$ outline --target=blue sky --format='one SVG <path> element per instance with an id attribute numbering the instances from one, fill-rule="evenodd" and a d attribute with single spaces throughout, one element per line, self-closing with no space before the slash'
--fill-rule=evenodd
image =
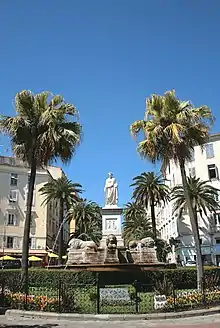
<path id="1" fill-rule="evenodd" d="M 14 115 L 12 101 L 16 93 L 24 89 L 30 89 L 35 92 L 47 90 L 64 95 L 66 100 L 75 104 L 80 113 L 80 118 L 84 131 L 83 141 L 70 165 L 64 168 L 71 179 L 81 183 L 86 191 L 84 196 L 102 205 L 104 181 L 109 171 L 113 171 L 119 183 L 120 204 L 122 205 L 128 201 L 131 195 L 130 184 L 133 177 L 144 171 L 159 169 L 159 165 L 155 166 L 139 158 L 136 152 L 136 144 L 129 134 L 129 126 L 134 120 L 143 118 L 145 107 L 145 98 L 153 93 L 162 93 L 167 90 L 175 88 L 180 99 L 191 99 L 196 106 L 205 104 L 210 106 L 217 118 L 214 131 L 220 131 L 219 99 L 220 55 L 220 2 L 216 0 L 207 1 L 199 0 L 83 0 L 12 1 L 2 0 L 0 4 L 0 36 L 1 40 L 0 63 L 1 113 Z M 0 139 L 0 142 L 7 146 L 5 139 Z M 3 148 L 1 154 L 6 154 Z"/>

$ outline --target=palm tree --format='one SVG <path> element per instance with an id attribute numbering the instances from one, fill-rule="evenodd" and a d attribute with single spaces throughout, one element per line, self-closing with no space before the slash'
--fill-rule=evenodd
<path id="1" fill-rule="evenodd" d="M 76 224 L 75 225 L 76 227 L 75 236 L 84 239 L 91 239 L 95 242 L 98 243 L 100 240 L 102 236 L 101 230 L 102 228 L 102 217 L 101 210 L 100 206 L 96 203 L 91 201 L 87 201 L 86 199 L 83 199 L 79 202 L 78 202 L 72 207 L 71 212 L 71 217 L 75 219 Z"/>
<path id="2" fill-rule="evenodd" d="M 197 231 L 198 237 L 199 235 L 198 212 L 202 216 L 203 214 L 208 217 L 208 212 L 212 213 L 219 209 L 219 205 L 216 200 L 219 192 L 219 190 L 209 184 L 209 181 L 203 181 L 198 178 L 189 176 L 187 179 L 188 189 L 192 204 L 194 215 L 195 224 Z M 187 205 L 185 196 L 183 186 L 175 186 L 172 191 L 172 196 L 171 200 L 174 201 L 173 212 L 178 212 L 179 218 L 182 216 L 183 212 Z"/>
<path id="3" fill-rule="evenodd" d="M 139 143 L 138 151 L 142 157 L 147 158 L 154 162 L 157 160 L 162 160 L 164 169 L 172 159 L 180 168 L 183 187 L 193 232 L 195 241 L 195 245 L 197 256 L 197 283 L 199 289 L 203 290 L 203 272 L 202 261 L 199 238 L 195 223 L 193 208 L 188 189 L 185 167 L 185 162 L 190 159 L 192 151 L 196 145 L 204 145 L 208 139 L 210 129 L 214 120 L 210 109 L 206 106 L 196 108 L 188 101 L 181 101 L 177 98 L 174 90 L 166 92 L 163 96 L 153 94 L 146 102 L 147 108 L 144 120 L 134 122 L 131 126 L 131 132 L 134 136 L 144 131 L 145 139 Z"/>
<path id="4" fill-rule="evenodd" d="M 165 204 L 169 199 L 169 187 L 164 183 L 164 179 L 162 175 L 158 175 L 153 172 L 145 172 L 140 175 L 133 178 L 134 183 L 130 186 L 135 187 L 132 197 L 138 205 L 144 206 L 147 211 L 149 205 L 150 207 L 151 216 L 153 235 L 153 239 L 156 240 L 157 236 L 156 222 L 155 211 L 155 206 L 160 204 L 162 202 Z"/>
<path id="5" fill-rule="evenodd" d="M 139 240 L 147 237 L 151 237 L 152 235 L 152 228 L 150 220 L 148 219 L 146 210 L 144 206 L 141 206 L 134 202 L 128 202 L 126 205 L 123 213 L 124 217 L 124 221 L 122 224 L 124 229 L 123 233 L 124 237 L 124 239 L 128 242 L 132 240 Z"/>
<path id="6" fill-rule="evenodd" d="M 22 278 L 25 288 L 25 292 L 28 292 L 28 263 L 29 243 L 30 225 L 34 186 L 35 184 L 36 170 L 59 158 L 64 162 L 69 162 L 75 152 L 76 146 L 80 143 L 81 137 L 81 126 L 78 122 L 71 120 L 77 118 L 77 111 L 74 105 L 66 103 L 61 95 L 53 95 L 49 92 L 44 92 L 34 95 L 30 90 L 24 90 L 17 94 L 15 98 L 15 104 L 17 115 L 14 117 L 2 116 L 0 120 L 0 126 L 1 132 L 10 136 L 13 151 L 16 157 L 29 164 L 31 170 L 28 191 L 27 207 L 23 240 L 22 263 L 23 274 Z"/>
<path id="7" fill-rule="evenodd" d="M 63 248 L 63 234 L 64 212 L 65 207 L 68 211 L 71 206 L 80 200 L 79 194 L 82 192 L 82 186 L 78 183 L 74 183 L 65 176 L 64 172 L 61 177 L 57 179 L 53 179 L 49 182 L 44 185 L 39 191 L 45 198 L 42 205 L 46 205 L 53 200 L 59 200 L 59 225 L 60 229 L 59 236 L 59 264 L 62 264 Z"/>

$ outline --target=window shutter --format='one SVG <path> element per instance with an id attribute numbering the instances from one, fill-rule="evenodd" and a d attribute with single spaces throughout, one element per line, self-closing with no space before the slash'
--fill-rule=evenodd
<path id="1" fill-rule="evenodd" d="M 3 248 L 4 246 L 4 237 L 2 236 L 0 236 L 0 247 Z"/>
<path id="2" fill-rule="evenodd" d="M 206 153 L 206 158 L 213 158 L 214 156 L 214 148 L 212 143 L 208 144 L 205 145 Z"/>
<path id="3" fill-rule="evenodd" d="M 5 234 L 3 237 L 3 244 L 6 249 L 7 246 L 7 236 Z"/>
<path id="4" fill-rule="evenodd" d="M 17 215 L 14 215 L 14 226 L 17 226 L 18 224 L 18 219 Z"/>
<path id="5" fill-rule="evenodd" d="M 19 238 L 15 237 L 13 239 L 13 248 L 16 249 L 18 248 L 18 239 Z"/>
<path id="6" fill-rule="evenodd" d="M 34 189 L 33 193 L 33 197 L 32 206 L 35 206 L 36 193 Z"/>
<path id="7" fill-rule="evenodd" d="M 36 238 L 31 238 L 31 249 L 36 249 Z"/>
<path id="8" fill-rule="evenodd" d="M 27 206 L 27 200 L 28 192 L 28 188 L 26 188 L 25 191 L 25 206 Z"/>
<path id="9" fill-rule="evenodd" d="M 4 225 L 8 225 L 9 223 L 9 214 L 8 211 L 5 215 L 4 220 Z"/>

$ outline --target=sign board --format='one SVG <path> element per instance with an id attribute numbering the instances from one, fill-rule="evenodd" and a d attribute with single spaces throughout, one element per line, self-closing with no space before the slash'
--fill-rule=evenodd
<path id="1" fill-rule="evenodd" d="M 108 288 L 100 288 L 100 298 L 101 304 L 114 304 L 118 303 L 118 304 L 126 302 L 127 303 L 131 302 L 130 296 L 127 287 L 119 288 L 110 288 L 106 287 Z"/>

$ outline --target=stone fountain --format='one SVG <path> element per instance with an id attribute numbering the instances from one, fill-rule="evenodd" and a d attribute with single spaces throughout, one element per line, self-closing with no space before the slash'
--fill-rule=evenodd
<path id="1" fill-rule="evenodd" d="M 66 265 L 66 267 L 87 265 L 99 267 L 105 265 L 105 266 L 112 265 L 118 266 L 127 265 L 133 265 L 160 266 L 163 264 L 158 262 L 154 241 L 150 238 L 146 238 L 138 241 L 130 241 L 128 247 L 125 247 L 121 229 L 121 220 L 123 209 L 118 206 L 118 184 L 112 173 L 111 172 L 106 180 L 104 191 L 105 195 L 105 205 L 102 209 L 102 238 L 98 247 L 93 241 L 83 241 L 74 237 L 69 241 L 68 258 Z"/>

